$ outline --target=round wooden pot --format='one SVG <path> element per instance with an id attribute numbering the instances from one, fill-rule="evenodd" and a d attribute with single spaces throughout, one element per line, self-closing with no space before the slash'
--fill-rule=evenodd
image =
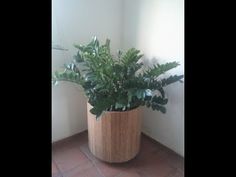
<path id="1" fill-rule="evenodd" d="M 121 112 L 105 112 L 102 117 L 96 120 L 95 115 L 91 114 L 89 110 L 92 108 L 90 104 L 87 104 L 88 131 L 89 147 L 92 154 L 99 159 L 103 161 L 110 162 L 125 162 L 130 160 L 135 157 L 138 153 L 140 148 L 141 122 L 140 109 L 138 108 L 129 111 Z"/>

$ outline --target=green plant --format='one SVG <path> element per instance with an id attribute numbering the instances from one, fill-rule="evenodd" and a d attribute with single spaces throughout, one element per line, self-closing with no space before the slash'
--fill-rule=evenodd
<path id="1" fill-rule="evenodd" d="M 58 81 L 66 81 L 73 82 L 82 86 L 89 102 L 94 107 L 89 111 L 98 118 L 101 115 L 103 111 L 126 111 L 142 106 L 150 107 L 154 110 L 158 110 L 165 114 L 166 108 L 163 106 L 167 104 L 168 100 L 165 95 L 164 87 L 177 81 L 181 81 L 184 75 L 175 75 L 162 79 L 158 79 L 159 76 L 169 70 L 178 66 L 178 62 L 171 62 L 163 64 L 158 64 L 142 72 L 142 69 L 143 63 L 138 61 L 142 56 L 139 50 L 132 48 L 123 54 L 119 50 L 117 57 L 112 56 L 110 50 L 110 40 L 107 39 L 105 45 L 101 45 L 95 36 L 92 41 L 87 45 L 74 45 L 78 50 L 77 54 L 74 56 L 74 60 L 70 63 L 64 65 L 63 71 L 56 71 L 53 76 L 53 84 L 57 84 Z M 159 94 L 153 93 L 157 90 Z"/>

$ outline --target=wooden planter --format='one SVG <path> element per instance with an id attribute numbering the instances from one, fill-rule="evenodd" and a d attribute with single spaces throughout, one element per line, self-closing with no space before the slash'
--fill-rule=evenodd
<path id="1" fill-rule="evenodd" d="M 90 103 L 87 106 L 88 130 L 89 148 L 92 154 L 101 160 L 108 162 L 125 162 L 135 157 L 139 151 L 140 145 L 141 126 L 141 122 L 140 109 L 138 108 L 129 111 L 121 112 L 107 112 L 98 120 L 96 120 L 95 115 L 91 114 L 89 110 L 91 109 Z"/>

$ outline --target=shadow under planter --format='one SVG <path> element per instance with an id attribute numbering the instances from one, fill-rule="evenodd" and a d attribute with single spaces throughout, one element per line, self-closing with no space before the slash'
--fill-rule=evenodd
<path id="1" fill-rule="evenodd" d="M 141 122 L 140 107 L 129 111 L 119 112 L 114 111 L 109 112 L 105 112 L 102 117 L 96 120 L 95 115 L 91 114 L 89 110 L 92 108 L 88 102 L 87 107 L 88 131 L 89 148 L 92 154 L 99 159 L 106 162 L 114 163 L 125 162 L 130 160 L 134 158 L 138 153 L 140 148 L 141 128 Z"/>

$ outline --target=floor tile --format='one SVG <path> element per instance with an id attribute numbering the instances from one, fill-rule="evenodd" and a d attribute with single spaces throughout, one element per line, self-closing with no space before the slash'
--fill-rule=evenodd
<path id="1" fill-rule="evenodd" d="M 80 168 L 78 167 L 71 170 L 67 172 L 63 173 L 63 177 L 103 177 L 96 168 L 92 165 L 93 166 L 88 166 L 84 168 Z"/>
<path id="2" fill-rule="evenodd" d="M 88 145 L 89 144 L 84 144 L 86 145 L 80 146 L 80 150 L 85 154 L 86 154 L 88 158 L 92 161 L 101 172 L 103 174 L 106 176 L 111 176 L 119 174 L 125 170 L 131 168 L 132 166 L 132 161 L 127 162 L 123 163 L 115 163 L 109 164 L 111 163 L 104 162 L 95 157 L 90 151 Z"/>
<path id="3" fill-rule="evenodd" d="M 167 149 L 165 149 L 165 150 L 161 152 L 162 158 L 163 159 L 168 163 L 169 163 L 169 165 L 175 168 L 177 168 L 183 171 L 184 169 L 184 159 L 179 155 L 171 150 Z"/>
<path id="4" fill-rule="evenodd" d="M 136 164 L 135 167 L 138 171 L 143 173 L 150 177 L 164 177 L 173 171 L 175 168 L 169 165 L 170 164 L 161 157 L 163 157 L 160 151 L 156 153 L 151 155 L 146 155 L 148 156 L 141 158 L 143 159 L 138 159 Z"/>
<path id="5" fill-rule="evenodd" d="M 84 144 L 88 143 L 88 135 L 87 131 L 83 131 L 85 132 L 80 133 L 64 139 L 57 142 L 54 142 L 52 148 L 53 151 L 58 149 L 62 150 L 60 149 L 76 148 L 80 148 L 78 147 Z"/>
<path id="6" fill-rule="evenodd" d="M 52 168 L 52 175 L 53 177 L 60 176 L 60 173 L 55 163 L 52 161 L 52 166 L 51 164 Z"/>
<path id="7" fill-rule="evenodd" d="M 97 164 L 95 164 L 98 169 L 99 171 L 100 169 L 101 174 L 106 177 L 113 177 L 122 173 L 123 171 L 124 173 L 124 168 L 121 167 L 123 166 L 119 166 L 115 164 L 111 164 L 103 162 L 99 162 L 101 161 L 97 162 L 95 163 Z"/>
<path id="8" fill-rule="evenodd" d="M 141 138 L 141 142 L 140 146 L 141 144 L 140 150 L 141 154 L 142 152 L 145 153 L 151 153 L 165 149 L 165 147 L 159 143 L 158 142 L 154 142 L 154 140 L 150 138 L 149 139 L 146 135 L 142 134 Z"/>
<path id="9" fill-rule="evenodd" d="M 182 170 L 176 169 L 176 170 L 169 174 L 167 177 L 184 177 L 184 172 Z"/>
<path id="10" fill-rule="evenodd" d="M 100 160 L 93 155 L 90 151 L 88 145 L 88 135 L 87 131 L 80 134 L 75 135 L 63 141 L 53 144 L 52 151 L 53 160 L 52 165 L 52 177 L 63 177 L 59 175 L 63 175 L 65 177 L 184 177 L 184 159 L 176 153 L 157 142 L 150 138 L 142 134 L 141 140 L 141 144 L 140 151 L 137 156 L 133 159 L 127 162 L 123 163 L 107 163 Z"/>
<path id="11" fill-rule="evenodd" d="M 141 172 L 139 172 L 133 169 L 129 169 L 131 170 L 127 170 L 117 176 L 114 177 L 148 177 L 146 175 Z"/>
<path id="12" fill-rule="evenodd" d="M 79 147 L 81 152 L 83 152 L 87 157 L 89 159 L 93 162 L 96 162 L 101 161 L 93 155 L 89 149 L 88 144 L 89 143 L 86 143 L 84 144 Z"/>
<path id="13" fill-rule="evenodd" d="M 64 172 L 76 167 L 80 165 L 83 165 L 88 163 L 93 164 L 90 161 L 79 149 L 75 148 L 71 148 L 69 149 L 56 149 L 58 150 L 54 152 L 53 157 L 54 160 L 58 167 L 61 172 Z"/>
<path id="14" fill-rule="evenodd" d="M 147 168 L 142 169 L 144 170 L 139 169 L 144 173 L 142 174 L 146 174 L 146 176 L 151 177 L 165 177 L 170 174 L 173 170 L 173 168 L 167 165 L 163 164 L 155 164 Z"/>

